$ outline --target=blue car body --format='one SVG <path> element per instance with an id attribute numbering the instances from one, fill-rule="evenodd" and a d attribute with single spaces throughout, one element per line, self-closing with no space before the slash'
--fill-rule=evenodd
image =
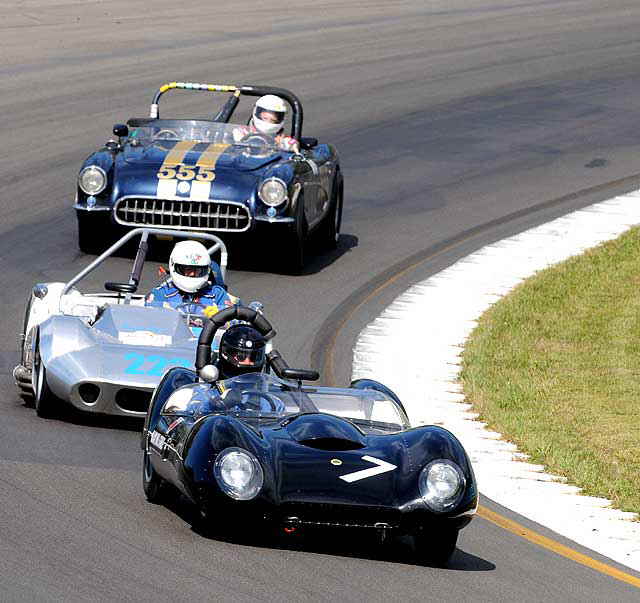
<path id="1" fill-rule="evenodd" d="M 119 141 L 112 140 L 85 160 L 80 170 L 75 208 L 77 212 L 80 248 L 86 252 L 100 251 L 115 234 L 122 234 L 123 229 L 146 227 L 212 232 L 229 240 L 240 240 L 243 245 L 261 235 L 283 243 L 286 257 L 294 265 L 303 266 L 306 240 L 316 230 L 329 246 L 336 245 L 341 219 L 343 182 L 337 153 L 334 146 L 301 136 L 302 108 L 295 96 L 286 90 L 252 87 L 233 87 L 243 94 L 256 95 L 274 90 L 289 102 L 293 109 L 292 133 L 300 143 L 300 152 L 290 152 L 280 149 L 275 141 L 257 133 L 238 141 L 234 135 L 244 126 L 227 123 L 237 103 L 237 96 L 233 96 L 213 119 L 161 119 L 157 117 L 130 119 L 127 124 L 113 126 Z M 260 188 L 268 180 L 284 185 L 284 200 L 276 205 L 261 200 Z M 105 180 L 98 193 L 83 185 L 83 175 L 88 168 Z"/>

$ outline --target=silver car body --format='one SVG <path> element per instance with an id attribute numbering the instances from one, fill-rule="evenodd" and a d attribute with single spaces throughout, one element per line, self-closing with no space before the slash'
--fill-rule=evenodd
<path id="1" fill-rule="evenodd" d="M 21 364 L 14 369 L 15 382 L 24 394 L 38 396 L 38 365 L 46 370 L 46 385 L 55 396 L 84 411 L 126 416 L 144 416 L 153 390 L 166 370 L 175 366 L 189 366 L 193 365 L 198 336 L 188 327 L 184 314 L 172 308 L 145 306 L 144 296 L 131 293 L 81 293 L 76 284 L 100 265 L 119 248 L 135 236 L 141 236 L 141 245 L 152 234 L 168 235 L 166 230 L 136 229 L 128 233 L 67 283 L 38 283 L 33 289 L 26 310 L 23 331 L 20 337 Z M 172 231 L 173 237 L 201 239 L 215 244 L 209 249 L 210 255 L 220 251 L 220 266 L 223 279 L 226 271 L 227 255 L 225 244 L 217 237 L 209 234 Z M 136 260 L 130 280 L 133 285 Z"/>

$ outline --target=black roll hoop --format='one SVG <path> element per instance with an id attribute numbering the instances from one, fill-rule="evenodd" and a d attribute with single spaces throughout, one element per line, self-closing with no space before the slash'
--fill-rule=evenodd
<path id="1" fill-rule="evenodd" d="M 225 309 L 217 313 L 208 320 L 199 336 L 196 353 L 196 361 L 195 365 L 196 371 L 200 371 L 203 367 L 211 363 L 211 345 L 218 329 L 225 325 L 229 321 L 237 319 L 247 322 L 257 330 L 267 341 L 277 334 L 267 319 L 257 311 L 247 307 L 236 305 Z"/>

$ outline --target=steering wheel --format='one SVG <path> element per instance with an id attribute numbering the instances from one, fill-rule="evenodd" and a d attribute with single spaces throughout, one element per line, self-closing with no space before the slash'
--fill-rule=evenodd
<path id="1" fill-rule="evenodd" d="M 261 402 L 265 401 L 270 409 L 266 412 L 278 413 L 282 411 L 278 407 L 278 403 L 273 400 L 273 395 L 262 392 L 249 390 L 249 391 L 241 391 L 241 403 L 254 405 L 259 407 L 258 410 L 263 411 Z M 283 406 L 281 401 L 277 401 Z"/>
<path id="2" fill-rule="evenodd" d="M 178 135 L 174 130 L 168 129 L 163 129 L 154 135 L 154 140 L 173 140 L 180 139 Z"/>
<path id="3" fill-rule="evenodd" d="M 187 317 L 187 327 L 193 327 L 202 328 L 207 318 L 205 311 L 207 306 L 197 302 L 187 302 L 177 305 L 175 309 Z"/>
<path id="4" fill-rule="evenodd" d="M 261 133 L 251 132 L 242 138 L 240 141 L 245 147 L 242 152 L 246 155 L 260 157 L 270 154 L 270 149 L 274 144 L 274 139 Z"/>

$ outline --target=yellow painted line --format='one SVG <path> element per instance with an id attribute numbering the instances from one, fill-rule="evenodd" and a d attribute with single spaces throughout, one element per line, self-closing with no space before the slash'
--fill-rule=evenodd
<path id="1" fill-rule="evenodd" d="M 480 505 L 477 512 L 480 517 L 537 545 L 611 577 L 636 587 L 640 589 L 640 579 L 632 575 L 601 562 L 561 544 L 500 515 Z M 475 237 L 478 234 L 473 234 L 447 246 L 417 261 L 398 272 L 379 285 L 349 311 L 341 321 L 331 337 L 326 354 L 325 371 L 327 378 L 328 385 L 336 386 L 336 381 L 334 373 L 334 354 L 338 333 L 350 320 L 356 311 L 383 291 L 390 285 L 425 262 L 430 260 L 445 252 L 450 250 Z"/>
<path id="2" fill-rule="evenodd" d="M 549 550 L 568 559 L 638 588 L 640 588 L 640 578 L 634 576 L 607 564 L 598 561 L 558 542 L 542 535 L 485 507 L 479 505 L 477 514 L 484 519 L 539 546 Z"/>
<path id="3" fill-rule="evenodd" d="M 214 168 L 217 161 L 222 154 L 229 148 L 230 144 L 212 143 L 202 153 L 195 166 L 206 168 Z"/>
<path id="4" fill-rule="evenodd" d="M 182 163 L 182 161 L 191 148 L 198 144 L 196 141 L 179 141 L 167 154 L 161 167 L 174 167 Z"/>

